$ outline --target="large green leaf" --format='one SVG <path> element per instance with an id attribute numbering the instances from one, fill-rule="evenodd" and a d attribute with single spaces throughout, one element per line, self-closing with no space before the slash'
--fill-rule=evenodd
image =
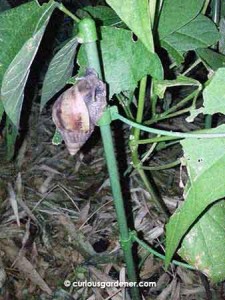
<path id="1" fill-rule="evenodd" d="M 45 11 L 53 4 L 44 4 L 43 6 L 39 7 L 35 1 L 33 1 L 26 4 L 21 5 L 16 8 L 11 9 L 0 14 L 0 22 L 1 26 L 0 35 L 0 87 L 2 82 L 3 76 L 9 65 L 27 40 L 33 35 L 33 33 L 39 29 L 45 20 L 46 17 L 44 15 Z M 39 25 L 39 28 L 36 27 Z"/>
<path id="2" fill-rule="evenodd" d="M 140 41 L 134 42 L 132 38 L 132 32 L 128 30 L 111 27 L 101 27 L 101 36 L 102 38 L 100 44 L 101 51 L 104 68 L 105 79 L 109 86 L 109 91 L 110 97 L 114 94 L 129 90 L 133 91 L 136 87 L 139 80 L 145 75 L 149 74 L 157 79 L 163 79 L 163 70 L 158 56 L 148 51 Z M 83 45 L 80 49 L 78 57 L 78 62 L 81 67 L 85 67 L 88 66 L 88 62 L 85 53 Z"/>
<path id="3" fill-rule="evenodd" d="M 42 90 L 41 105 L 41 110 L 50 98 L 53 96 L 64 87 L 68 79 L 71 77 L 74 65 L 74 59 L 76 51 L 76 48 L 78 44 L 77 38 L 75 37 L 65 44 L 56 54 L 52 60 L 48 68 L 44 81 Z"/>
<path id="4" fill-rule="evenodd" d="M 196 17 L 200 12 L 204 2 L 204 0 L 191 0 L 187 1 L 181 0 L 164 0 L 159 22 L 158 30 L 160 39 L 164 39 L 173 33 L 177 31 Z"/>
<path id="5" fill-rule="evenodd" d="M 203 101 L 204 108 L 202 112 L 205 114 L 214 114 L 219 112 L 225 114 L 225 104 L 224 106 L 225 100 L 225 68 L 221 68 L 217 70 L 210 83 L 204 90 L 203 93 L 204 103 Z"/>
<path id="6" fill-rule="evenodd" d="M 208 68 L 214 71 L 222 67 L 225 67 L 225 55 L 218 53 L 210 49 L 197 49 L 196 52 L 199 57 L 206 66 Z"/>
<path id="7" fill-rule="evenodd" d="M 170 46 L 177 50 L 179 52 L 184 52 L 195 49 L 200 48 L 205 48 L 216 43 L 220 37 L 219 33 L 214 23 L 208 18 L 202 15 L 200 15 L 193 19 L 192 21 L 163 38 L 159 37 Z"/>
<path id="8" fill-rule="evenodd" d="M 202 216 L 185 237 L 182 243 L 181 247 L 179 251 L 179 255 L 189 263 L 209 277 L 213 282 L 219 282 L 225 280 L 225 253 L 224 249 L 225 235 L 225 201 L 223 200 L 215 204 Z"/>
<path id="9" fill-rule="evenodd" d="M 182 206 L 178 208 L 174 215 L 170 219 L 166 227 L 166 265 L 168 265 L 181 240 L 196 220 L 204 211 L 208 206 L 217 200 L 223 198 L 225 195 L 225 183 L 224 179 L 225 159 L 225 139 L 214 138 L 212 139 L 186 139 L 181 142 L 184 153 L 184 161 L 187 167 L 189 177 L 189 181 L 186 187 L 184 196 L 185 200 Z M 208 130 L 208 132 L 216 133 L 225 132 L 225 124 L 214 129 Z"/>
<path id="10" fill-rule="evenodd" d="M 19 48 L 19 44 L 21 47 L 21 39 L 23 42 L 27 35 L 19 35 L 23 33 L 16 28 L 14 34 L 12 34 L 14 27 L 9 17 L 7 16 L 5 22 L 5 27 L 8 24 L 7 30 L 4 26 L 1 32 L 3 40 L 3 44 L 7 42 L 11 45 L 11 41 L 9 39 L 10 36 L 15 43 L 19 43 L 8 54 L 4 49 L 0 56 L 0 59 L 6 59 L 3 69 L 7 68 L 3 78 L 1 90 L 1 98 L 5 111 L 15 126 L 19 125 L 20 114 L 22 108 L 24 88 L 29 74 L 31 65 L 35 56 L 51 14 L 55 7 L 55 2 L 50 2 L 50 3 L 41 8 L 36 4 L 35 8 L 31 6 L 22 5 L 23 10 L 14 12 L 10 15 L 13 19 L 20 16 L 20 19 L 25 13 L 28 15 L 34 15 L 35 19 L 29 19 L 24 25 L 23 32 L 29 26 L 33 28 L 33 31 L 28 36 L 32 36 L 22 44 L 22 48 Z M 30 31 L 30 27 L 29 29 L 26 31 Z"/>
<path id="11" fill-rule="evenodd" d="M 124 1 L 118 0 L 105 0 L 115 11 L 118 15 L 126 24 L 137 36 L 143 43 L 150 52 L 154 52 L 154 46 L 150 20 L 149 5 L 148 0 L 122 0 Z"/>
<path id="12" fill-rule="evenodd" d="M 198 109 L 193 109 L 191 112 L 191 116 L 186 120 L 190 121 L 194 121 L 193 120 L 197 115 L 201 113 L 206 114 L 210 114 L 221 113 L 225 114 L 225 104 L 224 106 L 225 100 L 225 68 L 219 68 L 215 73 L 210 82 L 206 87 L 203 92 L 203 107 L 202 107 Z"/>

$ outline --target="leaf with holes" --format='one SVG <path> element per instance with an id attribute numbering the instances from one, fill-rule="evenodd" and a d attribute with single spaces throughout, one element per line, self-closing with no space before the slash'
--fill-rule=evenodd
<path id="1" fill-rule="evenodd" d="M 133 91 L 137 86 L 137 82 L 144 76 L 148 74 L 157 79 L 163 79 L 163 71 L 161 63 L 157 55 L 150 52 L 146 49 L 141 41 L 133 42 L 132 36 L 132 32 L 128 30 L 111 27 L 101 27 L 101 34 L 102 38 L 100 42 L 101 53 L 104 67 L 105 79 L 109 86 L 110 97 L 122 91 Z M 80 49 L 78 56 L 78 62 L 81 67 L 84 68 L 88 66 L 88 62 L 83 45 Z"/>
<path id="2" fill-rule="evenodd" d="M 208 209 L 207 211 L 198 221 L 191 229 L 182 242 L 181 248 L 178 253 L 182 258 L 209 277 L 214 283 L 222 281 L 225 279 L 225 270 L 224 266 L 225 262 L 225 251 L 220 251 L 224 249 L 225 233 L 225 201 L 221 200 Z"/>
<path id="3" fill-rule="evenodd" d="M 111 6 L 121 19 L 121 20 L 125 22 L 128 27 L 133 31 L 142 42 L 145 46 L 150 52 L 154 52 L 154 46 L 150 20 L 149 5 L 148 0 L 141 0 L 143 1 L 137 0 L 105 0 Z"/>
<path id="4" fill-rule="evenodd" d="M 76 53 L 76 49 L 78 44 L 77 38 L 75 37 L 65 44 L 56 54 L 50 63 L 48 70 L 45 77 L 42 90 L 41 105 L 41 110 L 47 102 L 49 100 L 59 91 L 63 88 L 72 74 L 74 63 L 74 58 Z"/>
<path id="5" fill-rule="evenodd" d="M 184 161 L 187 167 L 189 178 L 184 195 L 185 200 L 182 206 L 178 208 L 174 215 L 170 219 L 166 227 L 166 265 L 168 265 L 181 240 L 185 235 L 196 220 L 204 211 L 209 205 L 222 198 L 225 197 L 225 183 L 224 179 L 225 157 L 225 139 L 218 138 L 208 139 L 191 139 L 186 139 L 180 142 L 183 148 L 184 154 Z M 218 133 L 225 132 L 225 124 L 216 128 L 206 131 L 209 133 Z"/>
<path id="6" fill-rule="evenodd" d="M 19 125 L 20 116 L 24 95 L 24 88 L 29 74 L 31 65 L 36 54 L 39 46 L 46 27 L 52 13 L 56 5 L 53 1 L 49 3 L 51 4 L 45 5 L 45 11 L 42 7 L 41 13 L 37 14 L 36 10 L 40 10 L 39 6 L 36 5 L 35 15 L 38 15 L 38 20 L 29 20 L 25 25 L 29 27 L 30 22 L 33 30 L 30 34 L 31 36 L 19 50 L 16 46 L 10 53 L 10 59 L 9 56 L 7 62 L 10 63 L 5 73 L 2 81 L 1 94 L 1 98 L 5 111 L 15 126 Z M 13 39 L 23 39 L 28 36 L 25 35 L 21 37 L 16 35 L 21 33 L 18 31 L 13 37 Z M 25 12 L 29 15 L 29 11 L 26 6 Z M 39 28 L 39 30 L 35 32 L 35 28 Z M 18 16 L 18 11 L 15 15 Z M 9 25 L 13 25 L 10 22 Z M 5 55 L 8 56 L 7 52 Z M 8 39 L 10 35 L 9 33 Z M 36 24 L 31 23 L 33 22 Z"/>

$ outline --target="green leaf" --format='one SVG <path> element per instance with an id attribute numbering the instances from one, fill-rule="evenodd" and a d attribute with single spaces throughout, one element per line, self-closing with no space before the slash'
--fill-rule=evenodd
<path id="1" fill-rule="evenodd" d="M 20 50 L 24 44 L 43 24 L 47 16 L 44 15 L 44 14 L 52 4 L 44 4 L 43 6 L 39 7 L 35 1 L 33 1 L 26 4 L 21 5 L 16 8 L 11 9 L 6 11 L 0 15 L 0 22 L 1 26 L 0 37 L 0 87 L 2 82 L 3 76 L 9 65 Z"/>
<path id="2" fill-rule="evenodd" d="M 101 27 L 101 37 L 100 46 L 104 68 L 105 78 L 109 86 L 109 91 L 110 97 L 123 91 L 133 91 L 136 87 L 139 80 L 144 76 L 148 74 L 157 79 L 163 79 L 163 70 L 158 56 L 148 51 L 140 41 L 134 42 L 132 38 L 132 32 L 128 30 L 111 27 Z M 88 63 L 83 46 L 79 50 L 78 61 L 79 65 L 83 67 L 87 67 Z"/>
<path id="3" fill-rule="evenodd" d="M 99 6 L 101 5 L 94 7 L 93 6 L 89 6 L 85 7 L 82 9 L 77 10 L 76 15 L 82 19 L 85 17 L 91 16 L 95 21 L 96 19 L 96 23 L 105 26 L 115 26 L 122 25 L 123 23 L 114 10 L 113 11 L 110 7 L 104 6 Z"/>
<path id="4" fill-rule="evenodd" d="M 183 148 L 184 154 L 184 158 L 183 160 L 187 167 L 189 178 L 184 195 L 185 201 L 177 210 L 174 215 L 170 219 L 166 227 L 166 265 L 168 265 L 181 240 L 196 220 L 204 211 L 208 206 L 219 199 L 222 199 L 225 195 L 225 183 L 224 179 L 225 157 L 225 139 L 218 138 L 208 139 L 186 139 L 180 142 Z M 225 132 L 225 124 L 216 128 L 206 131 L 209 133 L 218 133 Z"/>
<path id="5" fill-rule="evenodd" d="M 216 43 L 220 39 L 220 35 L 214 23 L 208 18 L 202 15 L 199 15 L 193 20 L 184 26 L 163 38 L 163 41 L 167 43 L 171 47 L 175 48 L 179 52 L 184 52 L 195 49 L 200 48 L 205 48 Z"/>
<path id="6" fill-rule="evenodd" d="M 24 96 L 24 89 L 30 70 L 31 64 L 35 56 L 42 37 L 45 29 L 44 27 L 38 31 L 33 37 L 28 40 L 14 59 L 7 70 L 3 78 L 2 86 L 1 91 L 2 100 L 4 107 L 5 111 L 15 126 L 19 126 L 20 115 Z"/>
<path id="7" fill-rule="evenodd" d="M 225 55 L 221 54 L 218 53 L 210 49 L 197 49 L 196 52 L 199 57 L 205 65 L 206 67 L 214 71 L 222 67 L 225 67 Z"/>
<path id="8" fill-rule="evenodd" d="M 198 109 L 193 109 L 193 110 L 189 112 L 191 113 L 190 117 L 188 117 L 187 121 L 193 121 L 193 120 L 197 115 L 201 113 L 206 114 L 210 114 L 212 115 L 216 113 L 221 113 L 225 114 L 225 104 L 224 106 L 225 100 L 225 68 L 219 68 L 215 73 L 210 82 L 206 87 L 203 92 L 203 107 L 202 107 Z"/>
<path id="9" fill-rule="evenodd" d="M 178 66 L 179 65 L 184 61 L 183 53 L 176 50 L 173 46 L 168 44 L 166 41 L 162 40 L 161 42 L 161 46 L 165 49 L 167 50 L 167 51 L 174 60 Z"/>
<path id="10" fill-rule="evenodd" d="M 14 53 L 15 55 L 13 59 L 7 69 L 4 75 L 2 83 L 1 92 L 1 97 L 5 111 L 13 123 L 17 128 L 19 124 L 20 115 L 24 96 L 24 88 L 29 74 L 31 65 L 36 54 L 43 35 L 48 22 L 50 18 L 52 12 L 56 4 L 52 3 L 45 5 L 45 11 L 41 10 L 41 15 L 39 12 L 39 19 L 37 20 L 35 25 L 39 30 L 34 33 L 25 43 L 19 51 L 18 53 Z M 21 38 L 17 34 L 13 36 L 14 42 L 16 38 L 19 39 Z M 39 10 L 39 6 L 36 6 L 36 10 Z M 29 14 L 29 9 L 25 11 Z M 34 20 L 28 20 L 31 22 Z"/>
<path id="11" fill-rule="evenodd" d="M 224 266 L 225 262 L 225 251 L 223 251 L 224 247 L 225 235 L 225 201 L 222 200 L 212 206 L 198 221 L 192 228 L 183 240 L 182 245 L 179 251 L 179 255 L 191 265 L 195 266 L 195 268 L 199 270 L 209 277 L 214 283 L 222 281 L 225 279 L 225 270 Z"/>
<path id="12" fill-rule="evenodd" d="M 187 1 L 181 0 L 164 0 L 158 26 L 159 36 L 161 40 L 166 38 L 168 36 L 182 28 L 183 26 L 187 24 L 197 16 L 200 12 L 204 2 L 204 0 L 191 0 Z"/>
<path id="13" fill-rule="evenodd" d="M 170 87 L 181 86 L 197 86 L 199 89 L 201 86 L 200 82 L 194 79 L 181 75 L 174 80 L 155 80 L 154 83 L 154 92 L 159 98 L 163 99 L 166 89 Z"/>
<path id="14" fill-rule="evenodd" d="M 217 70 L 210 83 L 204 90 L 203 93 L 204 103 L 203 101 L 204 108 L 202 112 L 205 114 L 214 114 L 219 112 L 225 114 L 225 104 L 224 106 L 225 100 L 225 68 L 221 68 Z"/>
<path id="15" fill-rule="evenodd" d="M 62 143 L 63 139 L 59 131 L 56 129 L 54 135 L 52 139 L 52 144 L 55 145 L 60 145 Z"/>
<path id="16" fill-rule="evenodd" d="M 124 1 L 118 0 L 105 0 L 115 11 L 118 15 L 126 24 L 137 36 L 142 42 L 150 52 L 154 52 L 154 46 L 152 32 L 150 23 L 150 19 L 149 6 L 148 0 L 122 0 Z"/>
<path id="17" fill-rule="evenodd" d="M 74 65 L 74 58 L 76 53 L 76 49 L 78 44 L 77 38 L 75 37 L 65 44 L 56 54 L 50 63 L 48 70 L 45 77 L 42 90 L 41 105 L 41 110 L 50 98 L 51 99 L 54 95 L 64 87 L 67 82 L 67 80 L 71 77 Z"/>

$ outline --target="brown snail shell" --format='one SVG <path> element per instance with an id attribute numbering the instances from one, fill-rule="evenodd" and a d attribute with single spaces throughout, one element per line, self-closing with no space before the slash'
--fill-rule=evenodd
<path id="1" fill-rule="evenodd" d="M 55 124 L 59 132 L 60 132 L 68 150 L 71 155 L 75 155 L 91 135 L 97 122 L 101 116 L 106 105 L 106 88 L 104 83 L 98 79 L 96 72 L 92 69 L 88 68 L 84 77 L 79 79 L 79 81 L 73 86 L 64 92 L 56 101 L 53 106 L 52 116 Z"/>

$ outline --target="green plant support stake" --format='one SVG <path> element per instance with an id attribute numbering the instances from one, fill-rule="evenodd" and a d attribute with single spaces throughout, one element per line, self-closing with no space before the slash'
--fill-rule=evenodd
<path id="1" fill-rule="evenodd" d="M 138 282 L 137 278 L 135 266 L 132 251 L 132 238 L 129 231 L 125 212 L 119 177 L 117 166 L 111 131 L 110 124 L 112 122 L 110 108 L 108 108 L 104 113 L 98 123 L 100 127 L 101 134 L 104 148 L 107 165 L 111 186 L 113 198 L 117 216 L 117 220 L 120 234 L 120 241 L 124 254 L 126 264 L 127 268 L 127 272 L 130 282 Z M 131 291 L 132 299 L 141 299 L 139 292 L 138 287 L 132 287 Z M 112 109 L 116 109 L 113 106 Z"/>
<path id="2" fill-rule="evenodd" d="M 97 42 L 97 35 L 96 28 L 94 20 L 89 18 L 86 18 L 81 20 L 78 24 L 79 32 L 78 37 L 80 42 L 84 44 L 86 54 L 87 54 L 88 63 L 89 67 L 94 68 L 97 73 L 98 73 L 100 79 L 101 78 L 102 80 L 102 74 L 100 65 L 98 52 L 97 45 L 96 40 Z"/>
<path id="3" fill-rule="evenodd" d="M 114 202 L 117 218 L 118 225 L 120 234 L 120 242 L 122 247 L 127 268 L 127 272 L 128 278 L 131 283 L 137 283 L 137 276 L 132 250 L 133 243 L 131 235 L 128 228 L 126 216 L 120 183 L 119 176 L 113 143 L 111 130 L 110 125 L 112 121 L 110 108 L 107 108 L 103 115 L 98 123 L 101 133 L 104 149 L 107 166 L 109 175 Z M 80 41 L 84 44 L 88 60 L 89 66 L 96 70 L 100 78 L 102 78 L 102 74 L 99 59 L 96 42 L 97 38 L 95 23 L 92 19 L 86 18 L 82 20 L 78 23 L 79 30 L 79 35 Z M 139 290 L 137 286 L 133 286 L 131 290 L 132 300 L 141 300 Z"/>

